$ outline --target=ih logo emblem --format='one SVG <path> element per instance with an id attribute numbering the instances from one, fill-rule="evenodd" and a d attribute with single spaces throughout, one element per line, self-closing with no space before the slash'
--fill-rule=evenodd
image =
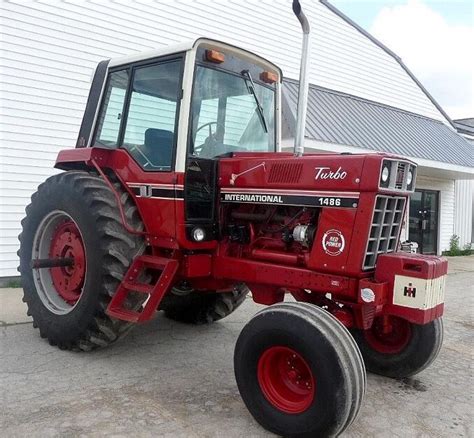
<path id="1" fill-rule="evenodd" d="M 406 285 L 404 288 L 404 296 L 415 298 L 416 296 L 416 287 L 413 286 L 412 283 L 409 283 L 407 287 Z"/>

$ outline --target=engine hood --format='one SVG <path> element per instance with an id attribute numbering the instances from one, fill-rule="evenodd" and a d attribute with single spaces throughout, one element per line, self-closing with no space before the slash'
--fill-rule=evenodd
<path id="1" fill-rule="evenodd" d="M 264 153 L 252 154 L 236 153 L 232 157 L 220 159 L 218 184 L 222 188 L 253 188 L 262 190 L 283 189 L 317 190 L 330 191 L 373 191 L 378 189 L 382 161 L 387 158 L 408 161 L 402 158 L 386 154 L 327 154 L 296 156 L 284 153 Z"/>

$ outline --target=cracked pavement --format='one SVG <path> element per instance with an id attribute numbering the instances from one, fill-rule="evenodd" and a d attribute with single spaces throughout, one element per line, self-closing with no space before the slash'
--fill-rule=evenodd
<path id="1" fill-rule="evenodd" d="M 248 413 L 239 395 L 233 373 L 233 347 L 242 327 L 260 307 L 248 299 L 236 313 L 218 323 L 208 326 L 188 326 L 169 321 L 160 314 L 151 323 L 137 327 L 123 340 L 111 347 L 90 353 L 74 353 L 51 347 L 32 326 L 21 299 L 21 290 L 3 289 L 0 293 L 0 425 L 1 435 L 7 437 L 97 437 L 101 436 L 172 437 L 264 437 L 272 435 L 261 428 Z M 352 437 L 474 437 L 472 414 L 474 410 L 473 347 L 473 311 L 474 257 L 450 259 L 450 273 L 447 283 L 445 322 L 445 341 L 439 357 L 431 367 L 411 379 L 395 380 L 373 375 L 368 375 L 368 388 L 364 404 L 357 419 L 343 436 Z"/>

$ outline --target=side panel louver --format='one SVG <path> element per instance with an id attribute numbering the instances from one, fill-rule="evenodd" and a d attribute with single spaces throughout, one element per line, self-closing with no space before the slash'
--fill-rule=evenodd
<path id="1" fill-rule="evenodd" d="M 303 163 L 276 163 L 271 166 L 268 179 L 268 183 L 298 183 L 303 169 Z"/>

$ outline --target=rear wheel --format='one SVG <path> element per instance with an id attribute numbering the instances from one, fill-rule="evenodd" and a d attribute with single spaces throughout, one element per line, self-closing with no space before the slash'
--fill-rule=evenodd
<path id="1" fill-rule="evenodd" d="M 325 310 L 306 303 L 283 303 L 268 307 L 257 314 L 243 329 L 236 344 L 234 359 L 235 374 L 240 393 L 249 411 L 264 428 L 279 435 L 296 437 L 335 436 L 343 432 L 354 420 L 360 408 L 365 391 L 366 379 L 362 357 L 352 337 L 345 327 Z"/>
<path id="2" fill-rule="evenodd" d="M 25 301 L 28 307 L 28 314 L 32 316 L 34 326 L 39 328 L 41 336 L 63 349 L 73 349 L 88 350 L 114 342 L 131 328 L 131 324 L 109 318 L 105 311 L 131 261 L 145 249 L 142 237 L 127 232 L 122 225 L 118 208 L 112 191 L 100 177 L 81 171 L 69 171 L 51 177 L 41 184 L 26 211 L 26 217 L 22 222 L 23 230 L 20 236 L 20 269 Z M 119 192 L 128 222 L 136 229 L 141 229 L 142 225 L 135 205 L 130 197 L 117 183 L 116 188 Z M 30 269 L 31 259 L 66 258 L 74 260 L 71 266 L 37 269 Z M 131 294 L 126 306 L 136 309 L 140 307 L 143 297 Z"/>
<path id="3" fill-rule="evenodd" d="M 393 316 L 376 317 L 372 326 L 369 330 L 351 330 L 363 356 L 368 371 L 389 377 L 396 378 L 408 377 L 420 372 L 431 364 L 436 358 L 441 348 L 443 337 L 443 326 L 441 317 L 425 325 L 418 325 L 401 318 Z"/>
<path id="4" fill-rule="evenodd" d="M 192 324 L 206 324 L 214 322 L 224 318 L 234 312 L 244 301 L 248 292 L 248 288 L 239 285 L 230 292 L 203 292 L 191 291 L 184 295 L 178 295 L 172 292 L 165 296 L 159 308 L 165 312 L 165 316 L 176 321 Z"/>

